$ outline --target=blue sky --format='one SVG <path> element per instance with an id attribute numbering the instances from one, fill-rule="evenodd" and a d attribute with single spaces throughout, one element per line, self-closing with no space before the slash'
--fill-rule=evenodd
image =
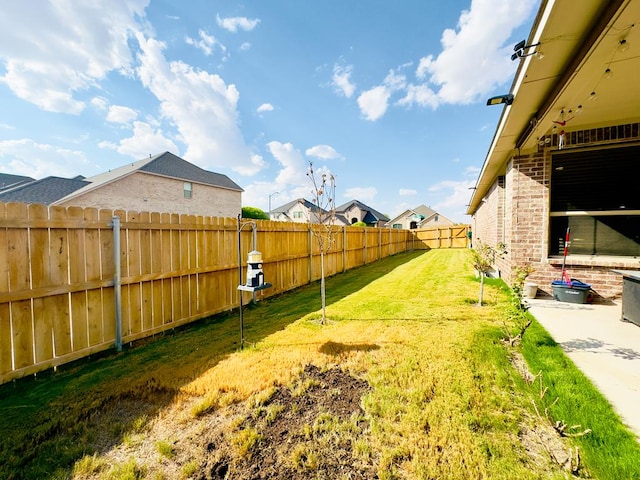
<path id="1" fill-rule="evenodd" d="M 243 204 L 268 209 L 269 194 L 273 208 L 301 196 L 310 199 L 311 182 L 305 175 L 309 162 L 336 175 L 338 205 L 356 198 L 391 217 L 423 203 L 456 221 L 466 222 L 465 206 L 490 144 L 502 107 L 485 107 L 487 97 L 508 92 L 517 64 L 509 59 L 515 43 L 527 37 L 539 3 L 533 0 L 386 0 L 232 0 L 132 0 L 89 2 L 82 0 L 32 0 L 28 2 L 4 2 L 0 23 L 0 172 L 36 177 L 92 175 L 168 150 L 204 168 L 228 175 L 244 189 Z"/>

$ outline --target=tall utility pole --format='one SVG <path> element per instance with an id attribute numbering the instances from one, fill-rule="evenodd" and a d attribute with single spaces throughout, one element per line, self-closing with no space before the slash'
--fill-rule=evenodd
<path id="1" fill-rule="evenodd" d="M 269 216 L 269 220 L 271 220 L 271 200 L 272 196 L 278 195 L 280 193 L 278 192 L 274 192 L 268 195 L 269 201 L 268 200 L 269 208 L 268 214 Z"/>

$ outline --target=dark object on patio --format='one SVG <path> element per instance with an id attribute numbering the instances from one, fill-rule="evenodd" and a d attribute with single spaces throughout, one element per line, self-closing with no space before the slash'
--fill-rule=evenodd
<path id="1" fill-rule="evenodd" d="M 612 270 L 614 273 L 621 274 L 623 278 L 622 309 L 622 316 L 621 320 L 633 323 L 638 326 L 640 326 L 640 270 Z"/>
<path id="2" fill-rule="evenodd" d="M 553 296 L 555 300 L 570 303 L 582 304 L 591 302 L 592 300 L 591 285 L 575 279 L 570 279 L 569 281 L 561 280 L 556 280 L 552 282 Z"/>

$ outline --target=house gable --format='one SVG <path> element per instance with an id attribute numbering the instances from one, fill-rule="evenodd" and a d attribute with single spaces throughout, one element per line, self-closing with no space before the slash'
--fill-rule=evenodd
<path id="1" fill-rule="evenodd" d="M 370 225 L 381 226 L 390 219 L 383 214 L 363 203 L 357 200 L 353 200 L 336 208 L 336 213 L 342 215 L 348 222 L 348 224 L 352 224 L 358 221 L 362 221 Z"/>
<path id="2" fill-rule="evenodd" d="M 317 224 L 318 220 L 318 211 L 322 214 L 329 213 L 322 209 L 321 209 L 311 202 L 303 198 L 299 198 L 281 206 L 271 210 L 271 219 L 278 221 L 286 221 L 302 223 L 312 222 Z"/>

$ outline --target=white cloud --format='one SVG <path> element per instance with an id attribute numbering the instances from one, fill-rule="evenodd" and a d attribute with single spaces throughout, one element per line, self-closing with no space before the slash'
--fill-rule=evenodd
<path id="1" fill-rule="evenodd" d="M 133 133 L 131 137 L 122 139 L 116 144 L 109 142 L 100 142 L 98 147 L 112 149 L 124 155 L 139 159 L 167 151 L 178 154 L 178 149 L 174 142 L 165 136 L 161 130 L 154 129 L 148 123 L 137 121 L 133 125 Z"/>
<path id="2" fill-rule="evenodd" d="M 133 0 L 126 2 L 86 2 L 79 0 L 62 2 L 39 2 L 35 16 L 31 2 L 9 2 L 3 5 L 3 13 L 0 17 L 0 59 L 4 60 L 5 74 L 0 79 L 18 97 L 48 111 L 78 114 L 85 108 L 85 103 L 75 98 L 74 94 L 92 87 L 112 71 L 130 71 L 132 58 L 128 43 L 133 33 L 141 29 L 137 19 L 142 18 L 149 0 Z"/>
<path id="3" fill-rule="evenodd" d="M 221 43 L 213 36 L 209 34 L 205 31 L 201 29 L 199 32 L 199 39 L 194 39 L 190 37 L 185 37 L 186 43 L 195 47 L 202 51 L 206 56 L 211 56 L 216 46 L 220 49 L 223 55 L 223 59 L 226 59 L 226 47 Z"/>
<path id="4" fill-rule="evenodd" d="M 392 91 L 402 90 L 406 88 L 407 83 L 405 75 L 398 74 L 394 70 L 390 70 L 382 83 Z"/>
<path id="5" fill-rule="evenodd" d="M 257 154 L 251 154 L 250 158 L 250 162 L 247 164 L 239 165 L 234 168 L 235 171 L 244 176 L 249 176 L 253 175 L 264 168 L 265 164 L 264 160 L 262 156 Z"/>
<path id="6" fill-rule="evenodd" d="M 0 141 L 0 171 L 9 172 L 19 175 L 30 176 L 34 178 L 42 178 L 48 176 L 74 177 L 82 173 L 77 170 L 78 166 L 88 164 L 87 158 L 83 152 L 60 148 L 47 144 L 41 144 L 26 138 Z"/>
<path id="7" fill-rule="evenodd" d="M 317 145 L 305 150 L 305 155 L 310 156 L 325 160 L 341 159 L 345 158 L 337 152 L 334 148 L 328 145 Z"/>
<path id="8" fill-rule="evenodd" d="M 481 170 L 481 168 L 474 166 L 470 166 L 466 167 L 464 172 L 466 176 L 477 177 Z"/>
<path id="9" fill-rule="evenodd" d="M 389 100 L 392 94 L 397 91 L 403 90 L 407 88 L 406 76 L 396 73 L 392 68 L 383 81 L 383 84 L 366 91 L 361 94 L 357 100 L 359 106 L 362 114 L 367 120 L 374 121 L 382 117 L 385 113 L 388 107 Z"/>
<path id="10" fill-rule="evenodd" d="M 263 103 L 256 109 L 257 113 L 260 113 L 269 111 L 273 111 L 274 109 L 273 105 L 272 105 L 269 103 Z"/>
<path id="11" fill-rule="evenodd" d="M 245 17 L 231 17 L 223 18 L 218 15 L 217 14 L 216 19 L 218 26 L 235 33 L 239 29 L 247 31 L 251 31 L 260 23 L 260 19 L 249 19 Z"/>
<path id="12" fill-rule="evenodd" d="M 154 39 L 148 39 L 138 35 L 141 51 L 139 58 L 140 64 L 138 72 L 142 84 L 152 92 L 160 102 L 160 114 L 178 129 L 182 140 L 186 145 L 185 159 L 205 168 L 227 167 L 243 175 L 255 174 L 263 167 L 263 163 L 246 146 L 239 126 L 237 106 L 239 93 L 234 84 L 227 85 L 220 76 L 196 69 L 180 61 L 167 62 L 163 54 L 164 44 Z"/>
<path id="13" fill-rule="evenodd" d="M 333 69 L 332 84 L 337 92 L 348 98 L 351 98 L 355 91 L 356 85 L 351 82 L 351 77 L 353 66 L 341 66 L 336 64 Z"/>
<path id="14" fill-rule="evenodd" d="M 106 98 L 99 96 L 95 96 L 97 97 L 93 97 L 90 101 L 91 105 L 97 109 L 102 111 L 107 110 L 108 106 L 108 101 Z"/>
<path id="15" fill-rule="evenodd" d="M 281 143 L 276 141 L 272 141 L 267 144 L 268 149 L 275 159 L 279 162 L 282 167 L 275 180 L 278 185 L 285 185 L 289 184 L 298 185 L 302 185 L 308 183 L 307 175 L 308 163 L 304 158 L 300 151 L 295 149 L 292 143 Z"/>
<path id="16" fill-rule="evenodd" d="M 376 187 L 352 187 L 346 189 L 343 195 L 344 198 L 351 199 L 356 199 L 365 202 L 369 201 L 373 201 L 378 193 Z"/>
<path id="17" fill-rule="evenodd" d="M 410 81 L 403 75 L 391 70 L 381 84 L 365 91 L 357 99 L 363 118 L 372 121 L 378 120 L 386 113 L 392 95 L 402 92 L 402 97 L 395 101 L 395 105 L 409 107 L 415 105 L 434 109 L 443 104 L 467 104 L 477 101 L 495 88 L 511 79 L 517 65 L 510 60 L 511 46 L 506 44 L 514 30 L 527 20 L 538 2 L 534 0 L 524 0 L 516 2 L 509 0 L 472 0 L 470 9 L 462 11 L 456 29 L 446 29 L 441 36 L 442 51 L 437 55 L 427 55 L 421 58 L 415 72 L 415 79 Z M 412 65 L 409 61 L 398 68 L 405 69 Z"/>
<path id="18" fill-rule="evenodd" d="M 125 124 L 131 122 L 137 118 L 137 112 L 129 107 L 123 106 L 114 105 L 109 107 L 106 119 L 107 121 L 115 123 L 121 123 Z"/>
<path id="19" fill-rule="evenodd" d="M 475 101 L 512 77 L 516 65 L 510 60 L 511 46 L 505 44 L 514 30 L 528 18 L 537 2 L 533 0 L 524 0 L 516 2 L 509 0 L 473 0 L 470 9 L 462 12 L 456 29 L 448 29 L 443 32 L 441 42 L 443 49 L 437 57 L 429 55 L 421 59 L 416 71 L 416 76 L 429 82 L 433 90 L 437 90 L 438 103 L 465 104 Z"/>
<path id="20" fill-rule="evenodd" d="M 244 190 L 243 197 L 243 205 L 256 206 L 266 211 L 268 210 L 268 196 L 278 191 L 277 195 L 272 196 L 272 207 L 279 206 L 299 198 L 305 198 L 311 201 L 312 193 L 312 181 L 307 175 L 309 163 L 301 151 L 295 148 L 292 143 L 284 143 L 276 141 L 270 141 L 267 145 L 268 150 L 280 166 L 279 172 L 273 182 L 267 182 L 259 181 L 243 186 Z M 335 152 L 331 147 L 320 145 L 309 149 L 305 152 L 308 156 L 312 152 L 328 154 L 331 150 Z M 314 165 L 314 173 L 317 179 L 324 173 L 331 174 L 330 170 L 325 166 L 318 167 Z"/>
<path id="21" fill-rule="evenodd" d="M 459 221 L 463 222 L 466 209 L 466 205 L 469 201 L 471 194 L 470 188 L 474 185 L 474 181 L 470 180 L 465 180 L 461 181 L 443 181 L 430 187 L 429 191 L 433 193 L 438 193 L 442 200 L 435 203 L 431 208 L 455 221 Z"/>
<path id="22" fill-rule="evenodd" d="M 391 93 L 387 87 L 383 86 L 378 86 L 364 92 L 358 97 L 357 101 L 364 118 L 371 121 L 376 121 L 384 115 L 387 109 L 389 100 Z"/>
<path id="23" fill-rule="evenodd" d="M 399 195 L 402 196 L 412 196 L 417 195 L 417 191 L 413 189 L 405 189 L 401 188 L 399 191 Z"/>
<path id="24" fill-rule="evenodd" d="M 415 85 L 412 84 L 407 87 L 406 94 L 403 98 L 398 101 L 397 104 L 403 106 L 411 106 L 412 104 L 416 104 L 422 107 L 430 107 L 435 110 L 439 104 L 439 100 L 437 95 L 427 84 Z"/>
<path id="25" fill-rule="evenodd" d="M 249 42 L 243 42 L 240 46 L 240 50 L 242 51 L 246 51 L 250 49 L 251 47 L 251 43 Z"/>

